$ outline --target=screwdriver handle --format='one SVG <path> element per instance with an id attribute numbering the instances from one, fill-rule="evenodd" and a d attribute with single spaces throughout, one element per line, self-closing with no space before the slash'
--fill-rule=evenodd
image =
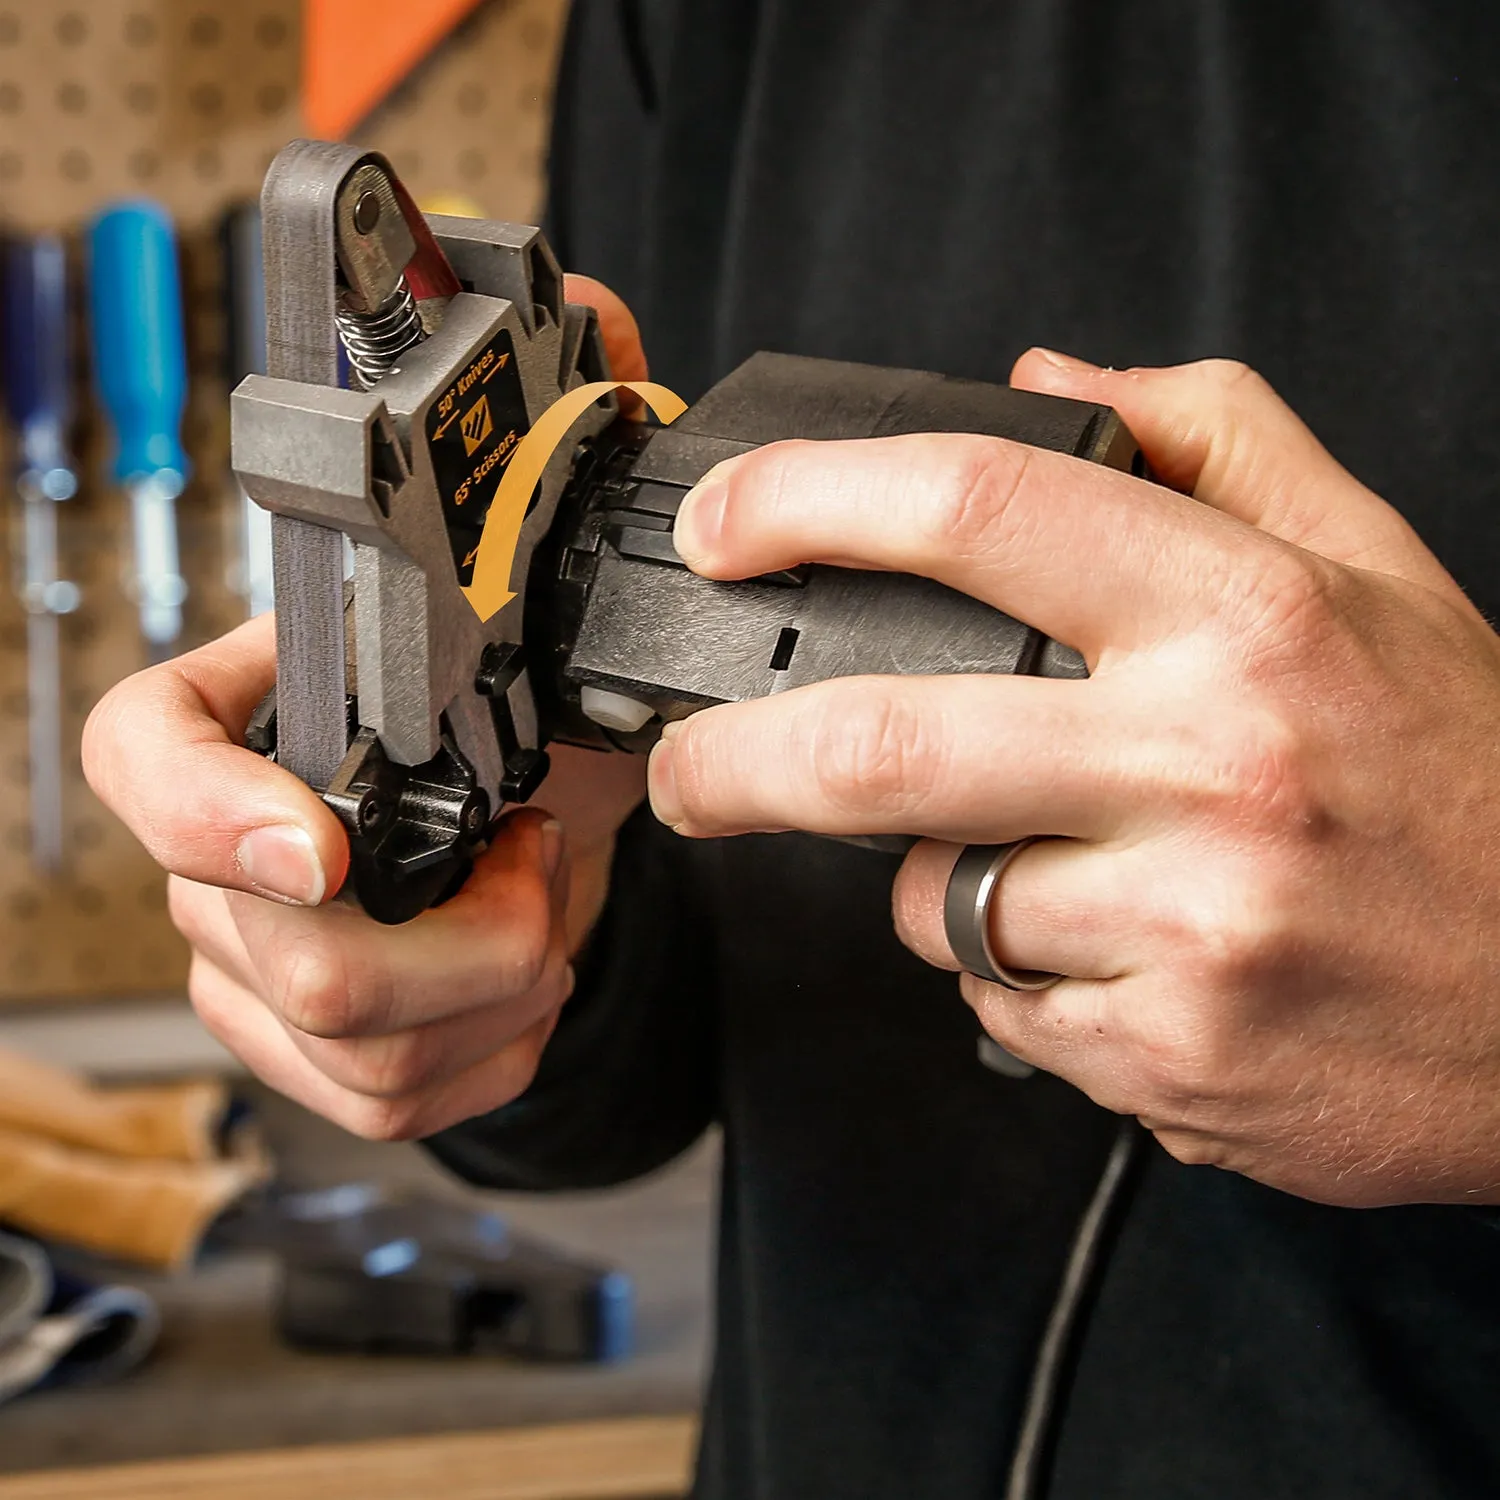
<path id="1" fill-rule="evenodd" d="M 117 437 L 114 477 L 125 484 L 145 476 L 176 475 L 179 489 L 190 471 L 179 437 L 188 388 L 182 297 L 175 235 L 170 217 L 159 205 L 143 200 L 114 205 L 96 218 L 89 233 L 90 308 L 96 382 Z"/>
<path id="2" fill-rule="evenodd" d="M 67 256 L 63 241 L 54 235 L 9 241 L 4 248 L 3 278 L 3 343 L 0 348 L 7 413 L 19 439 L 21 471 L 35 475 L 52 500 L 70 499 L 75 482 L 67 445 L 73 413 L 72 404 Z"/>

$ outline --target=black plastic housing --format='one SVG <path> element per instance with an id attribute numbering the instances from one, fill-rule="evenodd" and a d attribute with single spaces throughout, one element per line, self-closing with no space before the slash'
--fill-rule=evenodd
<path id="1" fill-rule="evenodd" d="M 1139 446 L 1109 408 L 938 375 L 763 353 L 752 357 L 666 430 L 620 420 L 580 454 L 548 545 L 536 555 L 529 592 L 528 648 L 557 739 L 634 750 L 649 749 L 664 723 L 717 703 L 760 697 L 812 682 L 848 675 L 994 673 L 1078 677 L 1086 672 L 1077 654 L 991 607 L 925 578 L 812 565 L 761 579 L 729 583 L 707 581 L 688 571 L 675 552 L 671 532 L 680 500 L 716 463 L 777 440 L 874 438 L 921 432 L 975 433 L 1005 438 L 1140 475 L 1146 472 Z M 581 712 L 579 697 L 584 687 L 596 687 L 649 705 L 655 716 L 633 735 L 602 730 Z"/>

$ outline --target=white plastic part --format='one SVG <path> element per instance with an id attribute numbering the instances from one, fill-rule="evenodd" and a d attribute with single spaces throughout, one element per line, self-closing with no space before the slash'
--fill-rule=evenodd
<path id="1" fill-rule="evenodd" d="M 634 733 L 643 727 L 654 715 L 654 710 L 647 705 L 630 697 L 586 685 L 581 691 L 580 706 L 585 716 L 605 729 L 622 733 Z"/>

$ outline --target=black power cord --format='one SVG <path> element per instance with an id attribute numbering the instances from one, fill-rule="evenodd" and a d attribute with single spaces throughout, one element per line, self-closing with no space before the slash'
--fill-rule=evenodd
<path id="1" fill-rule="evenodd" d="M 1004 1493 L 1004 1500 L 1043 1500 L 1045 1485 L 1049 1477 L 1063 1386 L 1075 1351 L 1081 1319 L 1102 1271 L 1106 1248 L 1124 1205 L 1134 1165 L 1140 1156 L 1146 1134 L 1133 1118 L 1122 1121 L 1090 1203 L 1080 1219 L 1064 1272 L 1033 1367 L 1017 1442 Z"/>

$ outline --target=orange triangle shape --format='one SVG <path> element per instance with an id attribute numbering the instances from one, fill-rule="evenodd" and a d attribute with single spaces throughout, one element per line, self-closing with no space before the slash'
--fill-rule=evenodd
<path id="1" fill-rule="evenodd" d="M 309 136 L 336 141 L 348 135 L 481 0 L 304 0 L 303 116 Z"/>

